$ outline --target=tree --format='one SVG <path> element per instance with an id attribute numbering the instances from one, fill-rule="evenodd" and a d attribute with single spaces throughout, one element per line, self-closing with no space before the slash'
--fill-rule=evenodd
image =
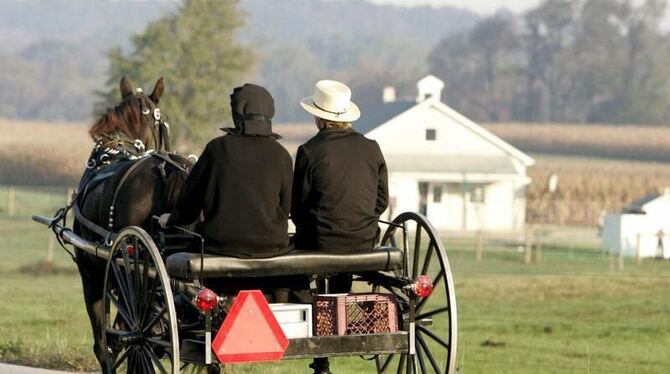
<path id="1" fill-rule="evenodd" d="M 528 30 L 526 44 L 528 61 L 526 73 L 527 91 L 526 89 L 527 105 L 526 119 L 532 121 L 551 122 L 560 121 L 561 113 L 557 109 L 562 108 L 562 101 L 564 97 L 560 91 L 565 84 L 564 70 L 560 68 L 566 64 L 561 64 L 561 59 L 565 57 L 564 50 L 568 47 L 574 36 L 575 19 L 577 2 L 570 0 L 547 0 L 538 7 L 527 14 L 525 18 Z"/>
<path id="2" fill-rule="evenodd" d="M 447 83 L 446 97 L 449 104 L 478 120 L 495 121 L 512 119 L 515 105 L 514 101 L 519 90 L 519 67 L 523 62 L 523 55 L 520 49 L 520 38 L 516 30 L 514 19 L 504 15 L 496 15 L 482 20 L 470 32 L 450 36 L 442 40 L 432 51 L 428 61 L 431 72 L 443 78 Z"/>
<path id="3" fill-rule="evenodd" d="M 246 48 L 236 42 L 235 33 L 244 23 L 237 6 L 238 0 L 219 1 L 185 0 L 183 4 L 176 12 L 151 23 L 144 31 L 132 38 L 132 50 L 127 54 L 120 48 L 112 49 L 109 54 L 110 66 L 107 83 L 108 89 L 101 94 L 105 106 L 118 102 L 117 84 L 120 78 L 126 74 L 134 84 L 151 83 L 161 76 L 166 78 L 166 94 L 160 104 L 161 109 L 167 114 L 173 136 L 178 142 L 202 145 L 215 133 L 215 126 L 227 122 L 230 116 L 229 99 L 232 88 L 243 83 L 250 72 L 254 61 L 254 55 Z"/>

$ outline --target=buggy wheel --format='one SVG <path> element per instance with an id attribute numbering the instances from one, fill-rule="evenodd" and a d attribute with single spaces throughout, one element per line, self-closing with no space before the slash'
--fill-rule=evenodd
<path id="1" fill-rule="evenodd" d="M 139 227 L 128 227 L 121 231 L 113 242 L 105 273 L 103 301 L 104 314 L 102 330 L 103 350 L 108 352 L 106 369 L 108 373 L 122 372 L 133 373 L 179 373 L 179 345 L 176 315 L 170 281 L 161 256 L 150 236 Z"/>
<path id="2" fill-rule="evenodd" d="M 402 274 L 396 273 L 397 277 L 415 279 L 421 275 L 428 275 L 434 284 L 433 291 L 428 297 L 415 297 L 415 317 L 416 325 L 414 343 L 416 354 L 379 355 L 375 360 L 378 373 L 425 373 L 454 374 L 456 364 L 457 326 L 457 313 L 455 293 L 451 270 L 443 244 L 437 232 L 423 215 L 409 212 L 399 215 L 383 236 L 381 245 L 404 248 L 406 262 Z M 410 296 L 399 288 L 376 284 L 375 289 L 384 288 L 396 295 L 399 306 L 400 323 L 404 330 L 408 329 L 410 310 Z"/>

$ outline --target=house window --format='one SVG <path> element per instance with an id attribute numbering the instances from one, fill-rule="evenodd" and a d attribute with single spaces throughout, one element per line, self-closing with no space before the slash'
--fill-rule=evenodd
<path id="1" fill-rule="evenodd" d="M 436 130 L 434 129 L 427 129 L 426 132 L 426 140 L 429 141 L 435 141 L 436 139 Z"/>
<path id="2" fill-rule="evenodd" d="M 485 190 L 483 185 L 474 185 L 471 190 L 470 193 L 470 201 L 473 203 L 485 203 Z"/>
<path id="3" fill-rule="evenodd" d="M 436 203 L 441 203 L 442 201 L 442 187 L 440 186 L 434 186 L 433 189 L 433 202 Z"/>

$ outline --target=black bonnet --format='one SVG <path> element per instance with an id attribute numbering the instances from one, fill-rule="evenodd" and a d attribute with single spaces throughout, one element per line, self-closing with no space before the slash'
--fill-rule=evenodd
<path id="1" fill-rule="evenodd" d="M 240 87 L 235 88 L 230 96 L 231 100 L 231 108 L 235 129 L 222 129 L 227 132 L 246 135 L 267 136 L 279 137 L 272 132 L 271 120 L 275 113 L 274 104 L 274 100 L 270 94 L 264 87 L 248 83 Z"/>

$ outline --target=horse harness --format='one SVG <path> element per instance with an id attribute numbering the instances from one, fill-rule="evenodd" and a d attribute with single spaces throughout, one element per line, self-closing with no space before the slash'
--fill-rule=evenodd
<path id="1" fill-rule="evenodd" d="M 165 164 L 169 164 L 183 172 L 188 173 L 188 169 L 184 166 L 173 160 L 166 154 L 152 151 L 127 158 L 118 157 L 113 159 L 109 159 L 109 162 L 94 169 L 88 168 L 85 173 L 79 186 L 73 196 L 71 203 L 57 212 L 52 221 L 52 229 L 56 222 L 62 221 L 64 227 L 66 224 L 66 219 L 67 213 L 71 208 L 76 220 L 85 227 L 100 236 L 103 240 L 103 245 L 109 246 L 113 242 L 115 235 L 113 230 L 115 211 L 115 207 L 121 191 L 126 183 L 136 170 L 148 160 L 155 157 L 163 162 L 157 166 L 164 181 L 166 179 Z M 129 162 L 133 162 L 125 171 L 115 188 L 111 203 L 109 207 L 109 218 L 106 229 L 99 225 L 84 216 L 81 212 L 79 204 L 83 202 L 87 193 L 101 183 L 115 175 L 124 166 Z M 76 259 L 70 252 L 71 258 Z M 88 164 L 92 163 L 90 158 Z M 120 151 L 119 154 L 125 154 Z"/>

